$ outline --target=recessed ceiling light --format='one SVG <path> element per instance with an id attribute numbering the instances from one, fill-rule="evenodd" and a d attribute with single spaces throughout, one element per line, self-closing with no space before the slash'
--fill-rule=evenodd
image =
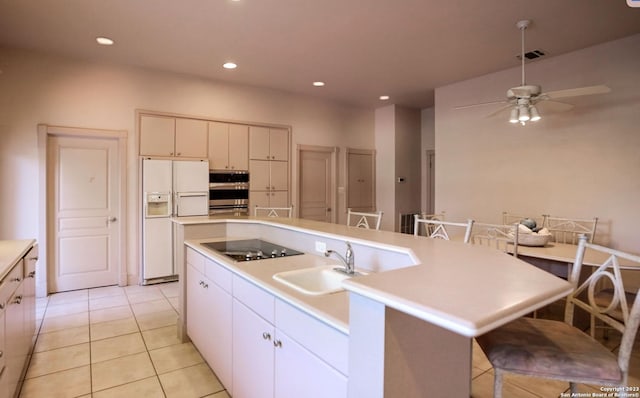
<path id="1" fill-rule="evenodd" d="M 101 45 L 109 46 L 114 44 L 114 42 L 112 39 L 105 37 L 97 37 L 96 40 L 97 43 Z"/>
<path id="2" fill-rule="evenodd" d="M 237 64 L 236 64 L 232 62 L 227 62 L 223 64 L 223 67 L 226 69 L 233 69 L 237 68 Z"/>
<path id="3" fill-rule="evenodd" d="M 381 100 L 385 101 L 390 99 L 391 98 L 387 95 L 382 95 L 378 98 Z"/>
<path id="4" fill-rule="evenodd" d="M 315 81 L 314 83 L 313 81 L 313 86 L 320 87 L 324 86 L 325 84 L 324 82 L 320 81 Z"/>

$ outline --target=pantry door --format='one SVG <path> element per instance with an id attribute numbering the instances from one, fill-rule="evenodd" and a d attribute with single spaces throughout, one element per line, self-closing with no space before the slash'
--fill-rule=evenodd
<path id="1" fill-rule="evenodd" d="M 336 178 L 335 174 L 336 164 L 337 148 L 333 147 L 309 146 L 299 145 L 298 148 L 299 205 L 298 216 L 300 218 L 328 222 L 335 222 L 336 213 L 335 210 L 335 192 Z"/>
<path id="2" fill-rule="evenodd" d="M 122 278 L 124 263 L 124 219 L 122 158 L 124 154 L 120 137 L 98 131 L 67 131 L 81 134 L 47 134 L 47 202 L 49 251 L 48 256 L 48 289 L 49 293 L 127 283 Z"/>

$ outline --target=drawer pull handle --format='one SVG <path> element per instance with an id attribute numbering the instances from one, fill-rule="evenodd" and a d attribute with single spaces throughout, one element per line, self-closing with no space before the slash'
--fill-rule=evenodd
<path id="1" fill-rule="evenodd" d="M 271 335 L 267 332 L 264 332 L 262 335 L 263 339 L 265 340 L 269 340 L 271 339 Z"/>
<path id="2" fill-rule="evenodd" d="M 281 348 L 282 346 L 282 342 L 279 340 L 274 340 L 273 345 L 274 343 L 274 347 Z"/>
<path id="3" fill-rule="evenodd" d="M 31 271 L 28 275 L 29 278 L 34 278 L 36 273 L 36 271 Z"/>
<path id="4" fill-rule="evenodd" d="M 19 295 L 15 297 L 14 303 L 18 304 L 22 304 L 21 303 L 23 297 L 20 295 Z"/>
<path id="5" fill-rule="evenodd" d="M 22 279 L 20 277 L 17 277 L 10 280 L 13 282 L 21 282 Z"/>

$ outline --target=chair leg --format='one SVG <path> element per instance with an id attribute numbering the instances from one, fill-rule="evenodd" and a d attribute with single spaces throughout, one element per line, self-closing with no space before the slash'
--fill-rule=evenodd
<path id="1" fill-rule="evenodd" d="M 494 398 L 502 398 L 503 376 L 503 374 L 501 370 L 494 368 Z"/>
<path id="2" fill-rule="evenodd" d="M 570 382 L 570 391 L 573 397 L 577 392 L 577 384 L 573 382 Z"/>
<path id="3" fill-rule="evenodd" d="M 590 333 L 591 337 L 595 339 L 595 317 L 594 315 L 590 315 Z"/>

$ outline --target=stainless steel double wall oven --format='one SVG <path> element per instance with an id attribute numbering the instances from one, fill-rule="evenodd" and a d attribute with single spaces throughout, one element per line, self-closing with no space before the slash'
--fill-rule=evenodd
<path id="1" fill-rule="evenodd" d="M 224 170 L 210 170 L 209 179 L 209 215 L 223 214 L 248 215 L 249 195 L 249 175 L 248 171 L 240 171 L 236 170 L 232 171 Z"/>

